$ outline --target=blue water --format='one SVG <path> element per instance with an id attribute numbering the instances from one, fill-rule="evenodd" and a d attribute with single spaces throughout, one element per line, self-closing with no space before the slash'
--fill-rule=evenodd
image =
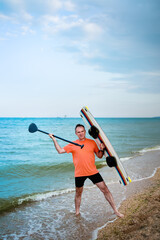
<path id="1" fill-rule="evenodd" d="M 78 118 L 0 118 L 0 210 L 4 210 L 15 204 L 16 205 L 18 200 L 24 197 L 33 196 L 42 193 L 53 193 L 57 191 L 67 191 L 74 188 L 74 167 L 72 161 L 72 156 L 69 154 L 65 154 L 59 155 L 55 149 L 52 141 L 47 135 L 37 132 L 32 134 L 28 132 L 28 125 L 33 122 L 42 130 L 53 133 L 56 135 L 72 141 L 76 139 L 74 128 L 77 123 L 83 123 L 82 119 Z M 152 118 L 115 119 L 99 118 L 97 120 L 109 139 L 121 159 L 131 157 L 139 153 L 140 151 L 155 148 L 160 148 L 160 119 Z M 59 144 L 63 147 L 66 143 L 58 139 Z M 105 161 L 105 159 L 102 160 L 96 159 L 97 163 L 101 163 Z M 86 137 L 90 137 L 88 132 Z"/>

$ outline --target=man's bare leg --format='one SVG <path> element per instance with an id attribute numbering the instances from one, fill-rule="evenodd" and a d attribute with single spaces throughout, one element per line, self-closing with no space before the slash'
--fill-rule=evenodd
<path id="1" fill-rule="evenodd" d="M 114 202 L 113 196 L 112 195 L 105 183 L 103 180 L 102 182 L 100 182 L 96 184 L 98 188 L 102 191 L 106 199 L 109 203 L 113 209 L 115 214 L 119 217 L 122 218 L 125 216 L 118 211 Z"/>
<path id="2" fill-rule="evenodd" d="M 76 187 L 75 200 L 75 205 L 76 215 L 79 215 L 80 214 L 80 210 L 81 198 L 83 190 L 83 187 Z"/>

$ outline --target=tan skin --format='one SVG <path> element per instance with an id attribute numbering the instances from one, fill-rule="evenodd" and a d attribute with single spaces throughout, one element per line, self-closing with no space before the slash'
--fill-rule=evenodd
<path id="1" fill-rule="evenodd" d="M 112 195 L 105 183 L 104 181 L 97 183 L 96 185 L 101 191 L 104 195 L 105 198 L 109 203 L 114 211 L 114 212 L 117 216 L 121 218 L 125 216 L 124 215 L 120 213 L 117 209 Z M 83 189 L 83 187 L 77 188 L 76 186 L 75 201 L 75 205 L 76 215 L 79 215 L 80 213 L 80 208 L 81 200 Z M 77 127 L 75 133 L 80 141 L 84 141 L 86 138 L 86 132 L 84 128 L 85 127 Z M 62 148 L 60 146 L 57 142 L 53 134 L 49 134 L 50 137 L 53 141 L 56 149 L 59 154 L 66 153 L 66 151 Z M 96 154 L 98 158 L 102 158 L 103 156 L 103 151 L 100 150 L 104 150 L 105 147 L 103 143 L 100 145 L 100 149 Z"/>

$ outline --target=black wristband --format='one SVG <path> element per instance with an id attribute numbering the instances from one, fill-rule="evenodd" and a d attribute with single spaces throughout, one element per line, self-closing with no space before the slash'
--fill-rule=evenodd
<path id="1" fill-rule="evenodd" d="M 99 150 L 99 151 L 104 153 L 104 150 Z"/>

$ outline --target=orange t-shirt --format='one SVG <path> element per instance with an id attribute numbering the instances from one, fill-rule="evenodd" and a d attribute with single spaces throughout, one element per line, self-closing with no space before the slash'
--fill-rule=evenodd
<path id="1" fill-rule="evenodd" d="M 83 140 L 85 141 L 81 141 L 77 140 L 73 142 L 83 145 L 81 144 L 84 144 L 84 146 L 82 149 L 79 147 L 72 144 L 69 144 L 62 148 L 68 153 L 72 153 L 73 161 L 75 168 L 75 177 L 88 176 L 98 173 L 98 170 L 96 169 L 95 160 L 95 154 L 93 153 L 97 153 L 99 150 L 94 140 L 88 139 Z"/>

